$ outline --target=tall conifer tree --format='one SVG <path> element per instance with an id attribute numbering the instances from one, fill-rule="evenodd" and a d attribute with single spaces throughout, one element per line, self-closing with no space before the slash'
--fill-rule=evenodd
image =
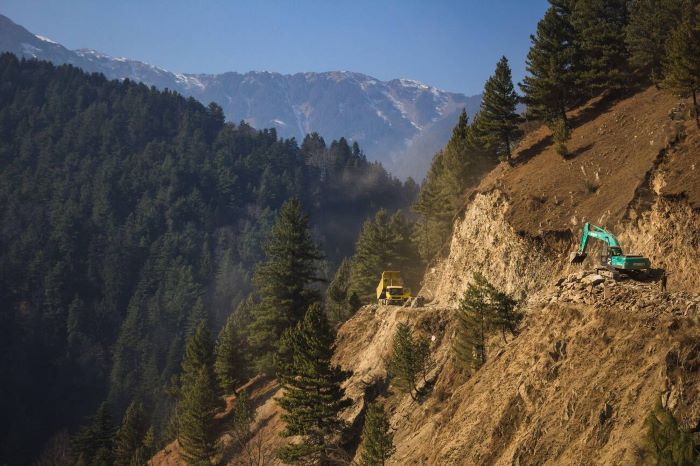
<path id="1" fill-rule="evenodd" d="M 523 133 L 517 125 L 523 120 L 516 112 L 516 107 L 520 99 L 514 89 L 511 71 L 506 56 L 499 60 L 494 73 L 487 81 L 484 88 L 480 112 L 479 128 L 482 133 L 482 143 L 488 149 L 494 150 L 503 160 L 510 160 L 511 154 L 511 148 L 514 143 Z"/>
<path id="2" fill-rule="evenodd" d="M 246 360 L 244 354 L 245 349 L 243 340 L 236 326 L 237 323 L 235 313 L 231 313 L 228 318 L 217 339 L 215 347 L 215 357 L 214 368 L 220 388 L 224 394 L 229 393 L 236 393 L 235 387 L 244 381 L 247 371 Z"/>
<path id="3" fill-rule="evenodd" d="M 178 433 L 178 442 L 181 448 L 181 456 L 187 462 L 188 466 L 209 466 L 218 450 L 217 433 L 215 429 L 214 416 L 220 405 L 220 399 L 217 392 L 216 381 L 211 370 L 201 367 L 190 384 L 184 386 L 181 392 L 181 399 L 178 406 L 178 416 L 179 420 Z"/>
<path id="4" fill-rule="evenodd" d="M 293 199 L 284 203 L 280 210 L 269 240 L 265 246 L 266 259 L 255 270 L 254 283 L 261 300 L 258 306 L 253 307 L 253 320 L 248 333 L 253 352 L 258 356 L 257 366 L 259 370 L 270 371 L 272 358 L 282 332 L 302 319 L 305 311 L 311 304 L 320 300 L 319 292 L 311 286 L 320 280 L 317 275 L 317 266 L 322 256 L 311 235 L 308 215 L 304 213 L 300 200 Z"/>
<path id="5" fill-rule="evenodd" d="M 392 341 L 391 353 L 388 361 L 387 370 L 392 379 L 392 383 L 401 390 L 409 394 L 415 400 L 419 392 L 418 387 L 419 379 L 426 376 L 430 360 L 429 343 L 426 337 L 414 336 L 409 325 L 403 321 L 398 325 Z"/>
<path id="6" fill-rule="evenodd" d="M 196 324 L 196 328 L 193 334 L 188 338 L 182 362 L 181 387 L 186 387 L 192 385 L 199 375 L 200 370 L 203 368 L 211 375 L 211 380 L 216 380 L 214 373 L 214 361 L 215 363 L 214 348 L 212 338 L 205 321 L 201 320 Z"/>
<path id="7" fill-rule="evenodd" d="M 685 1 L 683 19 L 673 31 L 668 41 L 663 83 L 665 87 L 682 96 L 692 96 L 693 106 L 693 111 L 695 115 L 696 124 L 700 129 L 700 109 L 698 105 L 698 94 L 700 90 L 700 5 L 693 1 Z"/>
<path id="8" fill-rule="evenodd" d="M 283 396 L 276 401 L 286 412 L 281 416 L 286 425 L 282 435 L 286 437 L 299 436 L 302 441 L 289 444 L 280 450 L 279 455 L 282 460 L 291 464 L 309 464 L 328 465 L 332 456 L 338 451 L 338 441 L 345 424 L 337 415 L 352 403 L 346 398 L 341 385 L 351 374 L 331 364 L 335 336 L 320 305 L 315 303 L 308 310 L 303 320 L 294 327 L 285 331 L 280 348 L 280 354 L 278 374 L 283 390 Z"/>
<path id="9" fill-rule="evenodd" d="M 126 411 L 120 427 L 116 434 L 114 442 L 114 466 L 141 466 L 145 464 L 149 452 L 147 452 L 144 443 L 149 428 L 147 420 L 141 404 L 137 402 L 132 402 Z"/>
<path id="10" fill-rule="evenodd" d="M 576 41 L 581 58 L 581 68 L 577 78 L 578 84 L 582 89 L 586 89 L 588 96 L 593 96 L 603 91 L 620 89 L 628 83 L 628 54 L 625 41 L 625 29 L 627 22 L 627 0 L 576 0 L 572 16 L 572 22 L 576 32 Z"/>
<path id="11" fill-rule="evenodd" d="M 528 116 L 550 122 L 561 120 L 568 126 L 566 110 L 578 100 L 575 84 L 577 80 L 577 72 L 580 68 L 576 43 L 575 31 L 571 23 L 572 5 L 571 0 L 550 0 L 551 5 L 537 25 L 537 33 L 531 36 L 532 45 L 528 53 L 526 62 L 527 74 L 520 86 L 524 94 L 524 101 L 527 105 Z"/>
<path id="12" fill-rule="evenodd" d="M 103 464 L 111 464 L 113 460 L 113 451 L 115 431 L 116 431 L 110 409 L 107 403 L 102 403 L 88 424 L 82 427 L 72 440 L 71 450 L 74 461 L 79 466 L 100 466 Z"/>
<path id="13" fill-rule="evenodd" d="M 337 270 L 333 279 L 330 283 L 327 290 L 327 310 L 331 321 L 337 323 L 342 322 L 349 318 L 358 308 L 356 304 L 357 295 L 351 291 L 351 260 L 344 258 Z"/>
<path id="14" fill-rule="evenodd" d="M 365 417 L 362 433 L 362 442 L 360 446 L 361 451 L 360 466 L 385 466 L 386 462 L 396 450 L 393 440 L 393 436 L 386 413 L 382 404 L 376 401 L 368 406 Z"/>
<path id="15" fill-rule="evenodd" d="M 214 349 L 212 339 L 204 321 L 199 321 L 195 331 L 188 339 L 182 363 L 180 398 L 178 405 L 178 441 L 182 449 L 182 456 L 190 466 L 200 466 L 209 464 L 216 451 L 217 445 L 214 427 L 214 413 L 223 406 L 214 370 Z"/>
<path id="16" fill-rule="evenodd" d="M 455 354 L 460 362 L 474 370 L 478 370 L 486 361 L 486 340 L 490 323 L 491 311 L 485 287 L 485 280 L 480 274 L 475 274 L 474 283 L 469 285 L 463 297 L 460 301 L 456 316 L 457 320 L 457 329 L 453 346 Z"/>
<path id="17" fill-rule="evenodd" d="M 629 7 L 629 20 L 625 31 L 627 47 L 630 54 L 629 62 L 633 70 L 654 83 L 660 82 L 663 76 L 663 63 L 666 52 L 666 43 L 671 32 L 676 24 L 680 21 L 681 11 L 681 3 L 677 0 L 634 0 Z"/>
<path id="18" fill-rule="evenodd" d="M 497 289 L 491 284 L 480 273 L 475 273 L 473 279 L 460 302 L 456 315 L 457 325 L 453 348 L 457 360 L 465 366 L 477 370 L 486 362 L 487 356 L 486 340 L 493 331 L 501 330 L 504 340 L 506 332 L 514 335 L 522 316 L 516 309 L 517 302 L 508 294 Z"/>

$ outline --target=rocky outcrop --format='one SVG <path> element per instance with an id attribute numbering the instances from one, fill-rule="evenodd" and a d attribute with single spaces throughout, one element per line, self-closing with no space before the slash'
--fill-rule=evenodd
<path id="1" fill-rule="evenodd" d="M 449 306 L 454 304 L 462 295 L 471 279 L 473 271 L 478 271 L 495 285 L 521 298 L 539 289 L 566 268 L 566 259 L 572 243 L 568 235 L 563 236 L 553 232 L 537 237 L 519 233 L 507 222 L 506 215 L 510 207 L 509 199 L 499 190 L 483 193 L 476 193 L 455 225 L 448 255 L 426 273 L 424 289 L 421 294 L 441 305 Z"/>

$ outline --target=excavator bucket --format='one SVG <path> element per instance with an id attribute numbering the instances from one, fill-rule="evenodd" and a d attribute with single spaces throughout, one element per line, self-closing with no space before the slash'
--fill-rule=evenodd
<path id="1" fill-rule="evenodd" d="M 584 251 L 584 253 L 577 252 L 573 252 L 570 256 L 570 262 L 573 264 L 579 264 L 583 262 L 587 255 Z"/>

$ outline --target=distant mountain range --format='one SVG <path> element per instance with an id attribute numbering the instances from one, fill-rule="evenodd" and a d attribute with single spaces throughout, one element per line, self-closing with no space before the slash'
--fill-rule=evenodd
<path id="1" fill-rule="evenodd" d="M 480 95 L 468 97 L 462 94 L 447 92 L 414 80 L 402 79 L 382 81 L 360 73 L 342 71 L 297 73 L 290 75 L 268 72 L 204 74 L 175 73 L 140 61 L 106 55 L 91 49 L 70 50 L 48 38 L 32 33 L 0 14 L 0 51 L 7 51 L 26 58 L 35 58 L 61 64 L 68 63 L 91 72 L 99 72 L 111 79 L 130 79 L 163 89 L 167 88 L 197 99 L 206 104 L 213 101 L 222 106 L 228 120 L 234 122 L 245 121 L 257 128 L 275 127 L 281 137 L 296 137 L 300 142 L 306 133 L 317 132 L 329 142 L 342 136 L 358 143 L 370 159 L 379 161 L 397 176 L 422 179 L 435 152 L 444 146 L 462 108 L 466 108 L 470 115 L 474 114 L 480 104 Z"/>

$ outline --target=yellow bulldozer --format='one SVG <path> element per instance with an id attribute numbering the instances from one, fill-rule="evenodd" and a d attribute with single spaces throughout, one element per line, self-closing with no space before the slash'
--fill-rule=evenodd
<path id="1" fill-rule="evenodd" d="M 411 289 L 403 286 L 403 280 L 399 271 L 383 271 L 380 280 L 376 290 L 378 304 L 385 305 L 402 305 L 411 299 Z"/>

